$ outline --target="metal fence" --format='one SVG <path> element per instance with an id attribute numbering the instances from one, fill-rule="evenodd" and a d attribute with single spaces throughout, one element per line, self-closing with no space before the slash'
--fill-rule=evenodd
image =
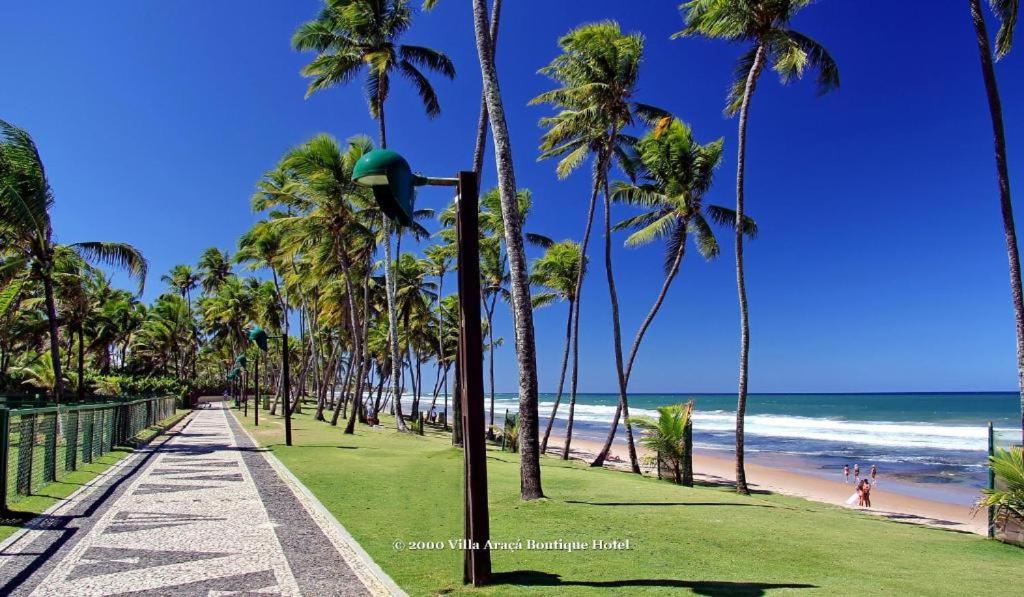
<path id="1" fill-rule="evenodd" d="M 124 399 L 93 403 L 43 407 L 0 408 L 0 507 L 6 507 L 36 493 L 47 484 L 61 480 L 69 473 L 111 451 L 118 445 L 125 445 L 142 430 L 174 414 L 176 403 L 174 396 L 133 400 Z"/>

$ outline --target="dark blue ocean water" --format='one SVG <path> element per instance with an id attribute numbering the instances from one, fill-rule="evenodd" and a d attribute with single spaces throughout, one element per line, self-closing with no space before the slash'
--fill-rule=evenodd
<path id="1" fill-rule="evenodd" d="M 986 482 L 987 422 L 993 422 L 1001 445 L 1020 440 L 1019 396 L 1014 393 L 893 393 L 889 394 L 750 394 L 746 420 L 746 449 L 753 461 L 771 465 L 784 461 L 789 468 L 796 466 L 806 472 L 838 479 L 843 464 L 860 464 L 864 470 L 875 463 L 884 477 L 917 487 L 919 495 L 959 503 L 970 503 Z M 631 416 L 657 416 L 656 407 L 692 399 L 695 403 L 694 428 L 696 449 L 727 454 L 734 445 L 735 394 L 634 394 L 630 396 Z M 580 394 L 577 399 L 575 434 L 592 439 L 604 439 L 617 403 L 617 394 Z M 506 410 L 519 410 L 515 394 L 497 394 L 495 408 L 498 420 Z M 542 429 L 550 415 L 554 395 L 542 393 L 540 409 Z M 556 419 L 554 434 L 562 433 L 567 409 L 564 402 Z M 620 424 L 619 441 L 624 434 Z"/>

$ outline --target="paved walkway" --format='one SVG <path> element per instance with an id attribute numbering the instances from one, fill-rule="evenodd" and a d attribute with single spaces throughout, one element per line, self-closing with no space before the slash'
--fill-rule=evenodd
<path id="1" fill-rule="evenodd" d="M 254 444 L 227 410 L 216 407 L 199 410 L 156 444 L 127 458 L 46 515 L 0 545 L 0 595 L 226 595 L 230 594 L 333 595 L 361 595 L 401 593 L 295 479 Z"/>

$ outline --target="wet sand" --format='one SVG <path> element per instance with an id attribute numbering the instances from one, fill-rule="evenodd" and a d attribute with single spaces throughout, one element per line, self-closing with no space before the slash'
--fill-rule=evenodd
<path id="1" fill-rule="evenodd" d="M 749 488 L 794 496 L 854 509 L 903 522 L 920 524 L 958 531 L 985 534 L 986 528 L 986 517 L 983 511 L 973 515 L 970 507 L 904 495 L 886 491 L 886 480 L 882 477 L 871 493 L 872 509 L 847 506 L 845 502 L 854 492 L 854 483 L 846 484 L 839 478 L 832 480 L 780 468 L 747 462 L 745 467 Z M 694 452 L 694 472 L 696 480 L 710 483 L 731 485 L 735 477 L 735 462 L 729 458 Z M 591 461 L 601 446 L 600 442 L 574 437 L 571 457 Z M 606 467 L 628 469 L 628 455 L 625 445 L 616 443 L 612 449 L 613 460 L 606 463 Z M 549 453 L 560 453 L 563 441 L 552 436 L 549 446 Z"/>

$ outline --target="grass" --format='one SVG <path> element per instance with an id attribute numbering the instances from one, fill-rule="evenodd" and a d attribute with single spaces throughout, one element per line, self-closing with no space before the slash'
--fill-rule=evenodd
<path id="1" fill-rule="evenodd" d="M 34 493 L 9 506 L 8 511 L 0 514 L 0 542 L 10 536 L 32 519 L 66 498 L 99 475 L 132 453 L 132 449 L 125 447 L 117 447 L 112 451 L 97 458 L 91 463 L 80 463 L 78 470 L 61 475 L 60 480 L 46 484 Z M 131 443 L 135 446 L 144 445 L 187 415 L 189 411 L 181 411 L 153 425 L 142 430 L 132 438 Z"/>
<path id="2" fill-rule="evenodd" d="M 257 429 L 237 412 L 238 419 L 310 489 L 393 579 L 413 596 L 463 592 L 486 595 L 543 594 L 553 595 L 640 594 L 762 595 L 767 594 L 1020 594 L 1014 579 L 1024 560 L 1024 550 L 972 535 L 905 524 L 797 498 L 765 494 L 743 497 L 721 487 L 684 488 L 661 481 L 545 457 L 542 466 L 545 500 L 520 501 L 517 455 L 495 451 L 489 454 L 488 466 L 492 541 L 556 541 L 629 540 L 630 550 L 588 551 L 493 550 L 494 582 L 476 590 L 461 585 L 462 552 L 448 548 L 419 550 L 395 549 L 395 542 L 444 542 L 462 537 L 462 454 L 437 433 L 423 437 L 358 426 L 354 437 L 304 414 L 293 417 L 294 446 L 284 447 L 282 420 L 263 412 Z"/>

